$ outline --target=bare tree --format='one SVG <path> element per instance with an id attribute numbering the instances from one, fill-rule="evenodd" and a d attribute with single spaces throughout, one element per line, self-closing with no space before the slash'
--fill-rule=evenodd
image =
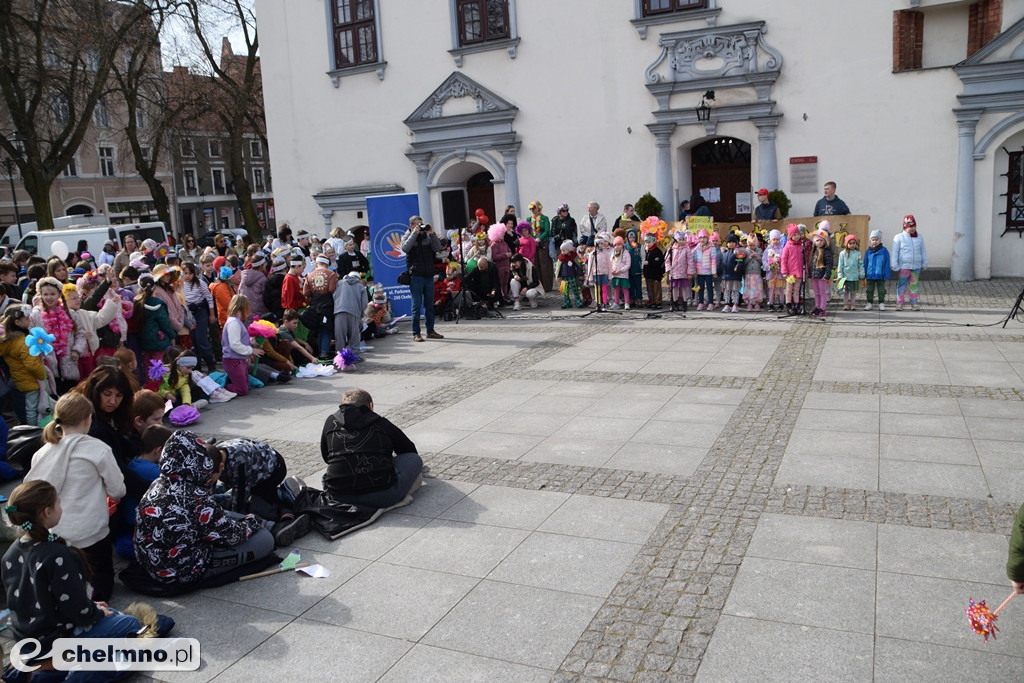
<path id="1" fill-rule="evenodd" d="M 0 148 L 16 160 L 32 202 L 40 230 L 53 228 L 50 187 L 71 161 L 89 127 L 97 104 L 109 90 L 112 68 L 133 34 L 150 30 L 151 10 L 158 0 L 1 0 L 0 5 L 0 95 L 3 104 L 0 119 L 19 133 L 20 143 L 5 135 L 0 137 Z"/>
<path id="2" fill-rule="evenodd" d="M 129 37 L 130 44 L 126 46 L 125 59 L 116 61 L 113 68 L 113 82 L 123 103 L 123 120 L 121 125 L 124 141 L 131 153 L 135 169 L 149 188 L 159 220 L 171 226 L 171 202 L 167 191 L 158 175 L 165 157 L 169 155 L 169 141 L 171 132 L 181 123 L 186 111 L 194 107 L 198 96 L 184 83 L 177 83 L 184 78 L 180 72 L 163 72 L 161 66 L 160 33 L 170 16 L 167 6 L 155 6 L 153 10 L 150 28 Z"/>
<path id="3" fill-rule="evenodd" d="M 205 94 L 207 111 L 216 118 L 227 137 L 227 156 L 234 193 L 248 232 L 256 243 L 262 241 L 261 230 L 252 197 L 252 189 L 244 171 L 245 150 L 250 134 L 265 135 L 262 89 L 258 52 L 259 46 L 255 16 L 249 2 L 242 0 L 182 0 L 180 6 L 201 59 L 203 69 L 211 74 Z M 226 38 L 217 38 L 226 27 L 242 37 L 246 53 L 235 55 Z"/>

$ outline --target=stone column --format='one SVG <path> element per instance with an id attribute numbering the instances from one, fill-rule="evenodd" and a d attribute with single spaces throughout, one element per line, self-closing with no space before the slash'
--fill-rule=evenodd
<path id="1" fill-rule="evenodd" d="M 506 204 L 515 207 L 518 212 L 525 213 L 520 204 L 517 164 L 517 159 L 519 144 L 510 149 L 502 149 L 501 152 L 505 170 L 504 178 L 505 194 L 505 200 Z"/>
<path id="2" fill-rule="evenodd" d="M 431 153 L 414 153 L 406 155 L 414 162 L 417 171 L 419 214 L 425 223 L 433 224 L 431 207 L 430 192 L 428 186 L 428 178 L 430 167 L 430 163 Z"/>
<path id="3" fill-rule="evenodd" d="M 776 147 L 776 131 L 781 115 L 777 115 L 752 120 L 758 131 L 758 170 L 757 187 L 763 187 L 772 190 L 779 189 L 778 166 Z"/>
<path id="4" fill-rule="evenodd" d="M 332 221 L 334 210 L 332 209 L 321 209 L 320 214 L 323 218 L 325 222 L 326 231 L 324 234 L 329 236 L 332 229 Z"/>
<path id="5" fill-rule="evenodd" d="M 647 124 L 648 129 L 655 137 L 655 144 L 656 148 L 654 194 L 663 207 L 663 218 L 668 220 L 676 216 L 676 207 L 673 178 L 671 146 L 671 136 L 677 124 L 672 122 L 670 123 L 661 123 Z"/>
<path id="6" fill-rule="evenodd" d="M 981 109 L 956 110 L 958 129 L 958 159 L 951 274 L 952 281 L 971 281 L 975 279 L 974 249 L 975 243 L 975 162 L 974 155 L 976 127 L 982 113 Z"/>

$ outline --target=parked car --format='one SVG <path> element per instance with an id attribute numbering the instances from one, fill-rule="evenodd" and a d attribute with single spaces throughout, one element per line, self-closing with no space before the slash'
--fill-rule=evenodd
<path id="1" fill-rule="evenodd" d="M 139 244 L 146 239 L 152 239 L 158 243 L 167 242 L 166 224 L 160 222 L 146 222 L 101 226 L 79 227 L 41 231 L 30 231 L 18 243 L 16 249 L 21 250 L 47 258 L 54 254 L 53 244 L 60 240 L 69 251 L 77 251 L 79 243 L 84 241 L 91 254 L 98 255 L 102 250 L 106 240 L 111 240 L 120 245 L 126 235 L 131 234 Z"/>
<path id="2" fill-rule="evenodd" d="M 203 248 L 214 245 L 214 239 L 216 235 L 220 234 L 225 236 L 229 241 L 233 245 L 237 244 L 243 237 L 248 234 L 246 230 L 241 228 L 223 228 L 207 232 L 197 239 L 197 245 Z"/>

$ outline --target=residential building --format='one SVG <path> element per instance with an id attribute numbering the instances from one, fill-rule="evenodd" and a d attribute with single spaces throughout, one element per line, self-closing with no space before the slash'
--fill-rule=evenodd
<path id="1" fill-rule="evenodd" d="M 365 195 L 417 192 L 423 217 L 446 229 L 467 225 L 475 207 L 484 207 L 493 218 L 508 203 L 525 214 L 528 201 L 540 199 L 548 211 L 566 201 L 578 219 L 592 199 L 610 219 L 645 192 L 653 192 L 673 220 L 680 200 L 701 191 L 716 198 L 710 208 L 723 221 L 745 217 L 738 210 L 757 188 L 783 189 L 793 202 L 790 216 L 809 216 L 826 180 L 838 182 L 838 194 L 856 214 L 867 214 L 889 243 L 907 213 L 916 215 L 933 270 L 961 279 L 1024 275 L 1024 33 L 1024 4 L 1019 0 L 887 0 L 872 2 L 713 0 L 450 0 L 446 3 L 388 3 L 377 0 L 333 0 L 299 3 L 282 0 L 256 0 L 269 135 L 277 159 L 275 192 L 279 219 L 320 231 L 364 222 Z M 707 122 L 697 116 L 702 100 L 711 106 Z"/>

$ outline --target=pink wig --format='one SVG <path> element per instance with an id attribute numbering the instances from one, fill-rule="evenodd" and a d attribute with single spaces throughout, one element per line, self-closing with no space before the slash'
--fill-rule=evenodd
<path id="1" fill-rule="evenodd" d="M 488 230 L 488 236 L 492 242 L 497 242 L 502 240 L 506 232 L 506 227 L 502 224 L 494 224 Z"/>

